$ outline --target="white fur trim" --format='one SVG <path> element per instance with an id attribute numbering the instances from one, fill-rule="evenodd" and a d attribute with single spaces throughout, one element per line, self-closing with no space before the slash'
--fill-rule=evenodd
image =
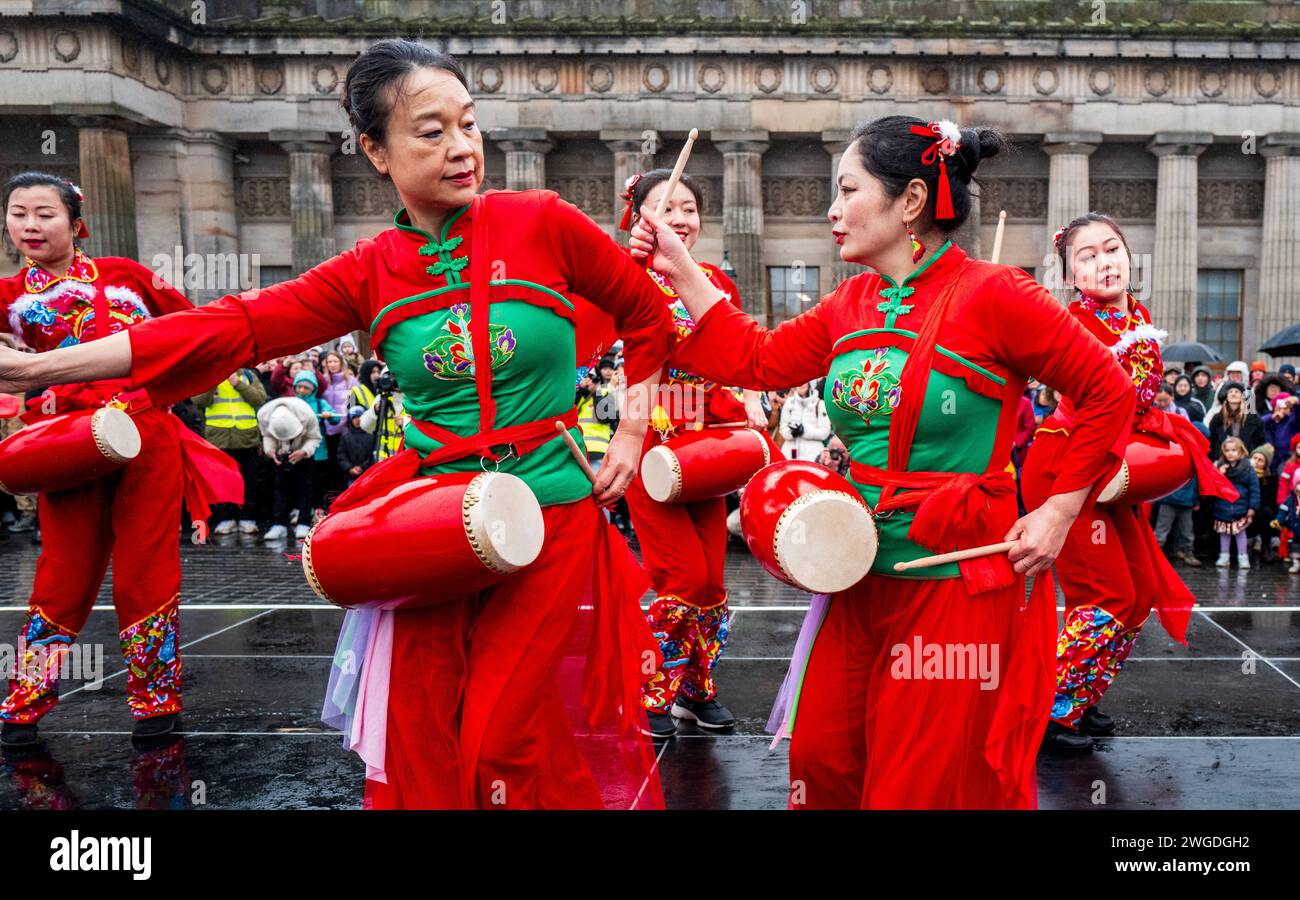
<path id="1" fill-rule="evenodd" d="M 105 297 L 120 303 L 128 303 L 137 309 L 144 318 L 148 319 L 152 316 L 138 293 L 126 286 L 111 285 L 104 288 Z"/>
<path id="2" fill-rule="evenodd" d="M 938 126 L 941 138 L 951 140 L 955 148 L 960 142 L 960 128 L 952 121 L 940 119 L 934 124 Z"/>
<path id="3" fill-rule="evenodd" d="M 1131 347 L 1140 341 L 1151 341 L 1159 345 L 1168 337 L 1167 332 L 1145 323 L 1125 332 L 1116 343 L 1110 346 L 1111 354 L 1117 357 L 1123 354 Z"/>

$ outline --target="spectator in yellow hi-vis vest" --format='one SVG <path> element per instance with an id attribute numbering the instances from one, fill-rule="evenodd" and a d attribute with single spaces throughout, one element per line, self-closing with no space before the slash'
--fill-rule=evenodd
<path id="1" fill-rule="evenodd" d="M 237 525 L 241 533 L 256 534 L 259 529 L 256 519 L 254 489 L 259 461 L 261 439 L 256 412 L 267 400 L 267 392 L 261 379 L 254 370 L 240 369 L 213 389 L 193 398 L 196 406 L 205 414 L 205 438 L 237 462 L 244 480 L 245 487 L 243 507 L 232 504 L 219 504 L 213 508 L 213 534 L 221 535 L 233 533 Z"/>

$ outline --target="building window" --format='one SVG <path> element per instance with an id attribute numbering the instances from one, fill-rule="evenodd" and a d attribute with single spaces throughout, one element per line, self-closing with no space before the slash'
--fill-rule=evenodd
<path id="1" fill-rule="evenodd" d="M 290 280 L 293 276 L 292 266 L 259 266 L 259 287 L 266 288 Z"/>
<path id="2" fill-rule="evenodd" d="M 768 311 L 769 327 L 797 316 L 810 308 L 820 298 L 819 283 L 819 268 L 814 266 L 798 266 L 794 267 L 768 267 Z"/>
<path id="3" fill-rule="evenodd" d="M 1197 340 L 1214 349 L 1227 360 L 1239 359 L 1241 355 L 1241 325 L 1243 278 L 1243 270 L 1199 270 L 1197 284 Z"/>

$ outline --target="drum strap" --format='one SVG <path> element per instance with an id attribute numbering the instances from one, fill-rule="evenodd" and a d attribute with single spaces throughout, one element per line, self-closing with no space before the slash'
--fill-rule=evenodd
<path id="1" fill-rule="evenodd" d="M 474 357 L 475 377 L 479 401 L 479 432 L 487 434 L 495 424 L 496 408 L 491 389 L 492 374 L 490 344 L 490 309 L 489 284 L 491 268 L 486 203 L 484 195 L 475 195 L 470 208 L 471 223 L 470 270 L 471 343 Z"/>
<path id="2" fill-rule="evenodd" d="M 945 319 L 955 291 L 972 262 L 968 257 L 957 270 L 952 279 L 928 311 L 905 363 L 900 378 L 900 402 L 892 417 L 888 450 L 887 475 L 876 509 L 881 512 L 919 503 L 895 496 L 896 489 L 905 485 L 895 483 L 895 479 L 905 474 L 915 433 L 924 403 L 924 398 L 936 350 L 938 329 Z"/>
<path id="3" fill-rule="evenodd" d="M 576 427 L 578 414 L 576 406 L 561 416 L 483 431 L 467 436 L 461 436 L 449 430 L 428 422 L 412 419 L 411 423 L 420 433 L 444 445 L 421 459 L 421 466 L 440 465 L 474 455 L 479 455 L 495 461 L 505 458 L 492 451 L 494 447 L 508 446 L 507 456 L 522 457 L 558 436 L 554 423 L 561 420 L 568 429 Z"/>

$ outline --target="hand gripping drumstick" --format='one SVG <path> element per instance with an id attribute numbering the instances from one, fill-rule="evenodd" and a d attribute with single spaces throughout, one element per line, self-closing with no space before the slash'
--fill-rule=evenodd
<path id="1" fill-rule="evenodd" d="M 578 445 L 562 421 L 556 420 L 555 425 L 557 430 L 563 437 L 571 453 L 577 461 L 591 483 L 595 483 L 596 475 L 583 451 Z"/>
<path id="2" fill-rule="evenodd" d="M 914 560 L 895 563 L 894 567 L 895 571 L 900 571 L 937 566 L 968 559 L 1008 552 L 1017 544 L 1014 540 L 1000 543 L 965 549 L 937 555 L 922 557 Z"/>
<path id="3" fill-rule="evenodd" d="M 691 152 L 694 143 L 698 136 L 698 129 L 692 128 L 682 149 L 655 211 L 655 219 L 661 219 L 679 181 Z"/>
<path id="4" fill-rule="evenodd" d="M 1006 219 L 1007 215 L 1005 209 L 1000 211 L 995 233 L 992 253 L 989 260 L 995 264 L 999 262 L 1003 239 Z"/>

